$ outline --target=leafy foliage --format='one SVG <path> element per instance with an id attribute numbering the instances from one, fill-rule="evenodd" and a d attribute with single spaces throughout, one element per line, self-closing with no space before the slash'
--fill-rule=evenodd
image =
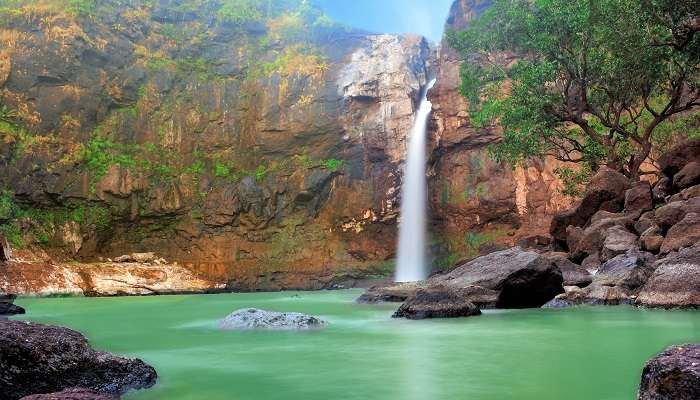
<path id="1" fill-rule="evenodd" d="M 514 163 L 531 156 L 550 154 L 561 160 L 583 163 L 593 171 L 602 163 L 633 177 L 639 176 L 641 164 L 651 155 L 654 144 L 667 139 L 655 133 L 675 116 L 700 106 L 700 35 L 694 35 L 700 28 L 700 9 L 694 0 L 602 0 L 593 2 L 586 0 L 495 0 L 493 5 L 465 31 L 448 33 L 450 42 L 468 61 L 462 66 L 462 93 L 470 102 L 472 122 L 477 126 L 500 124 L 503 128 L 503 140 L 491 150 L 498 160 Z"/>

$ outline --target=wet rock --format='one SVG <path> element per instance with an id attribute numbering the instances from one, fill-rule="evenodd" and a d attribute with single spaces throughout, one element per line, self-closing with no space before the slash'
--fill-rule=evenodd
<path id="1" fill-rule="evenodd" d="M 616 204 L 622 205 L 624 201 L 626 191 L 630 188 L 630 182 L 628 178 L 618 172 L 603 166 L 592 179 L 580 203 L 574 208 L 563 213 L 554 216 L 550 228 L 550 233 L 554 239 L 561 241 L 566 241 L 566 228 L 571 225 L 583 227 L 595 213 L 602 209 L 612 212 Z"/>
<path id="2" fill-rule="evenodd" d="M 31 395 L 23 397 L 19 400 L 118 400 L 120 397 L 113 395 L 100 393 L 90 389 L 80 388 L 73 388 L 67 389 L 55 393 Z"/>
<path id="3" fill-rule="evenodd" d="M 687 164 L 676 174 L 674 175 L 673 182 L 673 186 L 678 190 L 690 187 L 696 185 L 700 183 L 700 162 L 696 161 Z"/>
<path id="4" fill-rule="evenodd" d="M 653 197 L 651 185 L 646 181 L 639 181 L 632 186 L 625 194 L 625 204 L 624 206 L 625 210 L 630 211 L 644 212 L 653 209 Z"/>
<path id="5" fill-rule="evenodd" d="M 518 308 L 539 307 L 559 293 L 563 292 L 563 279 L 561 271 L 551 260 L 534 252 L 525 251 L 518 247 L 489 254 L 475 259 L 459 266 L 449 273 L 432 277 L 426 282 L 428 286 L 437 285 L 442 285 L 460 288 L 466 288 L 470 286 L 478 286 L 486 289 L 499 291 L 496 308 Z"/>
<path id="6" fill-rule="evenodd" d="M 661 246 L 660 251 L 663 254 L 689 246 L 700 242 L 700 213 L 688 213 L 684 218 L 670 228 Z"/>
<path id="7" fill-rule="evenodd" d="M 0 234 L 0 262 L 5 261 L 9 261 L 12 257 L 12 253 L 10 245 L 8 241 L 5 236 L 1 233 Z"/>
<path id="8" fill-rule="evenodd" d="M 637 299 L 637 304 L 652 307 L 675 308 L 700 308 L 700 243 L 691 247 L 683 249 L 656 262 L 655 269 L 648 281 L 642 288 Z"/>
<path id="9" fill-rule="evenodd" d="M 614 226 L 606 230 L 605 238 L 601 252 L 601 260 L 606 261 L 611 259 L 620 254 L 626 253 L 629 250 L 637 248 L 637 236 L 620 226 Z"/>
<path id="10" fill-rule="evenodd" d="M 365 303 L 369 304 L 387 302 L 403 302 L 409 297 L 415 294 L 420 287 L 419 283 L 410 282 L 408 283 L 400 283 L 389 285 L 373 286 L 355 300 L 359 303 Z"/>
<path id="11" fill-rule="evenodd" d="M 420 319 L 437 318 L 453 318 L 475 316 L 482 314 L 477 306 L 467 300 L 465 296 L 461 294 L 459 289 L 443 286 L 433 286 L 428 288 L 420 289 L 413 295 L 408 298 L 393 315 L 394 318 Z"/>
<path id="12" fill-rule="evenodd" d="M 642 372 L 641 380 L 637 400 L 695 400 L 700 399 L 700 344 L 673 345 L 646 363 Z"/>
<path id="13" fill-rule="evenodd" d="M 0 380 L 3 384 L 1 399 L 18 399 L 26 395 L 57 392 L 67 388 L 81 387 L 94 390 L 100 393 L 119 395 L 131 389 L 141 389 L 153 386 L 157 378 L 156 370 L 139 359 L 121 358 L 105 352 L 94 350 L 80 333 L 66 328 L 21 321 L 0 321 Z"/>
<path id="14" fill-rule="evenodd" d="M 10 302 L 8 302 L 0 301 L 0 316 L 7 315 L 12 315 L 25 314 L 25 309 Z"/>
<path id="15" fill-rule="evenodd" d="M 325 327 L 327 323 L 316 317 L 299 313 L 283 313 L 250 308 L 238 310 L 229 315 L 219 323 L 218 327 L 223 330 L 249 330 L 253 329 L 274 330 L 306 330 L 319 329 Z"/>

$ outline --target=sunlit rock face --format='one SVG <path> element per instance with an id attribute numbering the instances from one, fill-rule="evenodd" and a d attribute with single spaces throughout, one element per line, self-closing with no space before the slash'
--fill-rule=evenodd
<path id="1" fill-rule="evenodd" d="M 512 244 L 524 237 L 547 233 L 552 215 L 557 211 L 568 208 L 572 201 L 560 194 L 561 184 L 553 172 L 558 163 L 553 159 L 533 160 L 515 168 L 495 162 L 488 154 L 487 147 L 499 140 L 499 127 L 477 129 L 470 122 L 467 100 L 459 93 L 461 57 L 444 39 L 440 46 L 436 70 L 437 84 L 429 94 L 429 99 L 433 104 L 431 127 L 430 188 L 430 199 L 433 222 L 432 231 L 435 238 L 433 251 L 444 268 L 461 257 L 472 256 L 502 244 Z M 467 28 L 470 21 L 479 16 L 492 3 L 487 0 L 456 0 L 451 9 L 445 31 L 459 31 Z M 510 55 L 500 53 L 499 57 L 504 64 L 510 61 Z"/>
<path id="2" fill-rule="evenodd" d="M 43 259 L 91 261 L 133 252 L 153 251 L 219 286 L 222 280 L 230 289 L 322 288 L 346 278 L 385 273 L 394 254 L 401 168 L 418 95 L 430 75 L 432 52 L 424 38 L 416 36 L 374 35 L 338 27 L 314 27 L 301 39 L 288 40 L 280 33 L 284 15 L 264 23 L 237 25 L 212 21 L 214 2 L 199 11 L 183 11 L 176 0 L 143 7 L 123 5 L 93 17 L 74 16 L 52 6 L 31 8 L 25 16 L 8 19 L 0 29 L 0 98 L 17 113 L 17 129 L 1 128 L 0 187 L 14 193 L 14 203 L 23 209 L 37 211 L 16 223 L 25 235 L 19 257 L 28 260 L 40 253 Z"/>

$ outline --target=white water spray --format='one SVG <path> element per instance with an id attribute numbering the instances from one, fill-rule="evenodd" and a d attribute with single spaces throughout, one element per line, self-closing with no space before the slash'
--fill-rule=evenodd
<path id="1" fill-rule="evenodd" d="M 427 94 L 436 82 L 434 78 L 424 89 L 418 111 L 415 118 L 414 125 L 410 133 L 402 192 L 401 219 L 399 229 L 399 237 L 397 267 L 395 281 L 400 282 L 411 282 L 425 279 L 427 275 L 426 262 L 426 208 L 427 198 L 425 169 L 426 165 L 426 137 L 427 121 L 432 109 L 432 105 L 427 99 Z"/>

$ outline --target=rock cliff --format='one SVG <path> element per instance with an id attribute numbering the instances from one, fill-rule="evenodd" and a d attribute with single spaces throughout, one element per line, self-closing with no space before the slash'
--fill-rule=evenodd
<path id="1" fill-rule="evenodd" d="M 223 277 L 230 289 L 320 288 L 345 277 L 385 273 L 394 251 L 398 198 L 406 135 L 412 123 L 418 94 L 430 75 L 431 48 L 423 37 L 369 34 L 338 26 L 303 2 L 282 2 L 272 10 L 255 10 L 254 18 L 244 20 L 221 1 L 197 1 L 198 8 L 187 8 L 193 1 L 101 2 L 87 9 L 67 9 L 61 0 L 19 3 L 15 8 L 2 8 L 0 31 L 2 42 L 0 85 L 3 114 L 0 130 L 4 144 L 0 156 L 0 179 L 4 215 L 0 215 L 3 229 L 25 260 L 45 252 L 45 259 L 90 261 L 131 252 L 153 251 L 201 275 Z"/>

